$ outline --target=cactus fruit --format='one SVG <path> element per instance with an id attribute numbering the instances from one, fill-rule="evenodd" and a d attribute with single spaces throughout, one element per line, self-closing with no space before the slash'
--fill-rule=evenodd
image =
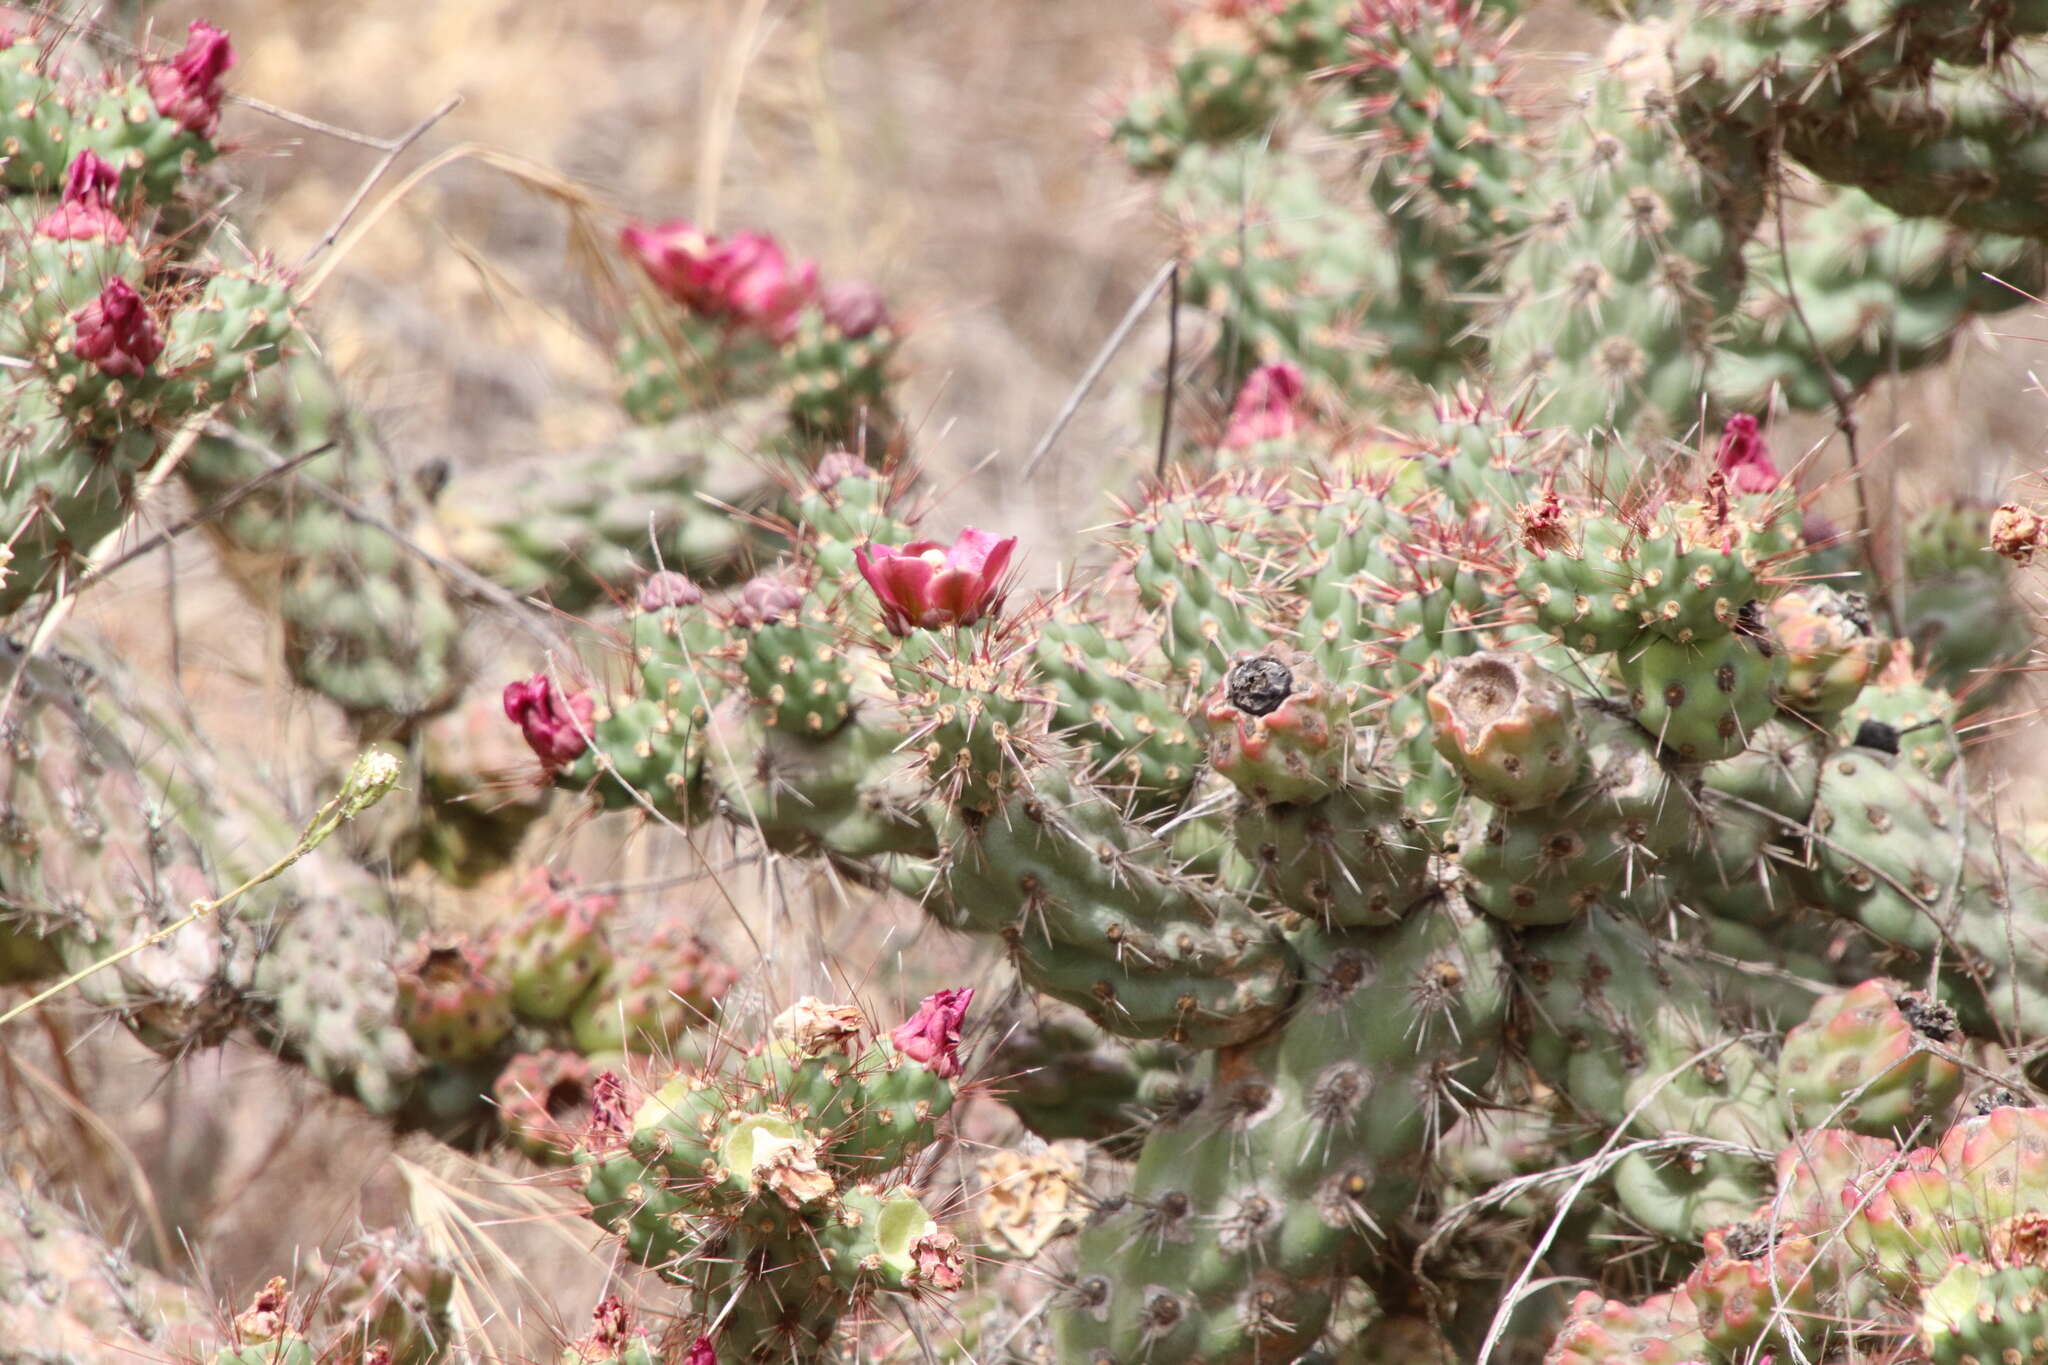
<path id="1" fill-rule="evenodd" d="M 401 1022 L 423 1056 L 442 1062 L 459 1063 L 474 1061 L 494 1053 L 513 1027 L 513 1012 L 505 987 L 488 973 L 484 951 L 462 937 L 419 942 L 398 975 L 398 1002 Z"/>
<path id="2" fill-rule="evenodd" d="M 1872 981 L 1819 1001 L 1808 1021 L 1788 1032 L 1781 1057 L 1779 1088 L 1794 1128 L 1844 1128 L 1880 1137 L 1908 1134 L 1920 1119 L 1937 1119 L 1960 1098 L 1964 1077 L 1961 1067 L 1945 1053 L 1962 1038 L 1953 1011 L 1924 995 L 1885 981 Z"/>
<path id="3" fill-rule="evenodd" d="M 508 985 L 511 1009 L 523 1018 L 542 1023 L 561 1021 L 612 963 L 612 952 L 604 936 L 604 921 L 617 903 L 612 896 L 577 893 L 572 882 L 558 882 L 538 868 L 522 888 L 527 902 L 516 919 L 499 931 L 491 944 L 491 974 Z"/>
<path id="4" fill-rule="evenodd" d="M 493 1085 L 493 1095 L 506 1135 L 519 1150 L 545 1164 L 566 1163 L 578 1137 L 590 1121 L 592 1086 L 597 1074 L 583 1055 L 549 1049 L 535 1054 L 520 1054 L 509 1060 Z"/>
<path id="5" fill-rule="evenodd" d="M 586 1054 L 628 1052 L 664 1056 L 688 1028 L 704 1026 L 716 1017 L 717 1003 L 734 982 L 736 974 L 699 939 L 671 925 L 660 928 L 628 957 L 617 959 L 600 971 L 567 1020 L 579 1049 Z"/>
<path id="6" fill-rule="evenodd" d="M 1252 799 L 1270 804 L 1296 804 L 1326 796 L 1344 783 L 1350 762 L 1347 741 L 1350 702 L 1347 690 L 1325 682 L 1311 656 L 1270 646 L 1264 652 L 1237 656 L 1196 712 L 1209 737 L 1209 765 Z"/>
<path id="7" fill-rule="evenodd" d="M 1570 693 L 1528 653 L 1487 652 L 1449 661 L 1427 694 L 1438 749 L 1460 772 L 1469 790 L 1501 811 L 1524 811 L 1553 803 L 1576 782 L 1585 757 L 1585 734 Z"/>

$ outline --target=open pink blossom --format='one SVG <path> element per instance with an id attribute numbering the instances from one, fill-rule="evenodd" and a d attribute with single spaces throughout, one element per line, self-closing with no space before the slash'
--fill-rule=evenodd
<path id="1" fill-rule="evenodd" d="M 596 706 L 588 693 L 567 694 L 543 673 L 508 685 L 502 694 L 506 716 L 521 728 L 525 740 L 546 768 L 551 771 L 568 766 L 586 749 Z"/>
<path id="2" fill-rule="evenodd" d="M 817 266 L 807 262 L 792 262 L 773 239 L 759 233 L 743 233 L 723 239 L 704 232 L 686 221 L 675 220 L 655 225 L 629 223 L 620 233 L 621 244 L 662 292 L 699 316 L 724 320 L 762 332 L 779 341 L 793 332 L 798 315 L 817 295 Z"/>
<path id="3" fill-rule="evenodd" d="M 855 548 L 858 568 L 879 599 L 888 630 L 901 637 L 914 630 L 973 625 L 1000 603 L 1001 579 L 1017 543 L 1017 537 L 1000 537 L 968 527 L 950 547 L 935 541 L 916 541 L 899 548 L 876 545 Z"/>
<path id="4" fill-rule="evenodd" d="M 100 240 L 118 244 L 128 238 L 128 230 L 112 207 L 119 184 L 119 172 L 90 149 L 79 152 L 68 168 L 60 203 L 35 224 L 35 232 L 41 237 L 58 240 Z"/>
<path id="5" fill-rule="evenodd" d="M 975 993 L 972 988 L 943 989 L 925 998 L 916 1014 L 892 1032 L 891 1040 L 898 1049 L 911 1058 L 924 1064 L 940 1077 L 954 1077 L 962 1073 L 958 1053 L 961 1042 L 960 1028 Z"/>
<path id="6" fill-rule="evenodd" d="M 126 280 L 118 276 L 108 280 L 98 297 L 74 313 L 75 335 L 73 350 L 78 357 L 92 362 L 103 373 L 116 377 L 141 375 L 163 350 L 164 340 L 143 299 Z"/>
<path id="7" fill-rule="evenodd" d="M 692 311 L 707 314 L 717 311 L 712 289 L 716 271 L 714 261 L 715 239 L 682 219 L 656 224 L 629 223 L 620 233 L 621 247 L 635 260 L 659 290 Z"/>
<path id="8" fill-rule="evenodd" d="M 1726 476 L 1730 488 L 1739 493 L 1760 493 L 1773 491 L 1781 485 L 1783 478 L 1760 434 L 1756 418 L 1752 414 L 1738 413 L 1728 418 L 1716 454 L 1716 467 Z"/>
<path id="9" fill-rule="evenodd" d="M 758 233 L 741 233 L 723 243 L 719 249 L 717 286 L 725 313 L 781 342 L 793 332 L 799 312 L 817 295 L 818 273 L 815 263 L 791 261 L 773 239 Z"/>
<path id="10" fill-rule="evenodd" d="M 1262 366 L 1251 372 L 1238 393 L 1223 443 L 1228 449 L 1240 449 L 1267 441 L 1283 439 L 1294 434 L 1303 424 L 1300 410 L 1305 391 L 1305 380 L 1299 368 L 1289 363 L 1282 362 Z"/>
<path id="11" fill-rule="evenodd" d="M 185 48 L 169 61 L 152 65 L 145 74 L 146 84 L 159 113 L 199 137 L 210 137 L 217 127 L 223 95 L 220 78 L 236 61 L 227 33 L 202 20 L 191 23 Z"/>

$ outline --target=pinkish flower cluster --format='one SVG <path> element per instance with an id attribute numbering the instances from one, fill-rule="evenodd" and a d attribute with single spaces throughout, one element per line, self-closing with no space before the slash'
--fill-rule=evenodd
<path id="1" fill-rule="evenodd" d="M 170 61 L 154 64 L 145 72 L 145 82 L 160 115 L 175 122 L 197 137 L 210 137 L 217 128 L 223 96 L 220 79 L 236 60 L 227 34 L 202 20 L 189 25 L 187 45 Z"/>
<path id="2" fill-rule="evenodd" d="M 1716 467 L 1726 477 L 1729 488 L 1738 493 L 1761 493 L 1775 491 L 1784 480 L 1759 432 L 1757 420 L 1752 414 L 1738 413 L 1728 418 L 1716 454 Z"/>
<path id="3" fill-rule="evenodd" d="M 158 358 L 164 347 L 163 336 L 139 293 L 124 279 L 117 276 L 109 280 L 98 297 L 74 313 L 75 337 L 72 350 L 80 358 L 91 362 L 104 374 L 119 377 L 141 375 Z"/>
<path id="4" fill-rule="evenodd" d="M 585 751 L 594 718 L 595 701 L 586 693 L 567 694 L 545 674 L 536 674 L 532 678 L 508 684 L 501 700 L 507 717 L 519 726 L 529 747 L 550 772 L 567 766 Z"/>
<path id="5" fill-rule="evenodd" d="M 818 298 L 818 273 L 815 263 L 790 260 L 773 239 L 759 233 L 740 233 L 726 239 L 711 235 L 682 220 L 653 225 L 631 223 L 621 231 L 621 244 L 662 292 L 694 313 L 761 332 L 780 343 L 793 333 L 800 311 Z"/>
<path id="6" fill-rule="evenodd" d="M 974 995 L 973 988 L 943 989 L 925 998 L 916 1014 L 892 1032 L 890 1041 L 905 1055 L 927 1066 L 938 1076 L 949 1078 L 959 1076 L 962 1070 L 958 1055 L 961 1039 L 960 1029 Z"/>
<path id="7" fill-rule="evenodd" d="M 73 160 L 68 168 L 60 203 L 35 224 L 36 235 L 57 240 L 104 240 L 112 244 L 126 241 L 129 230 L 112 208 L 120 179 L 119 172 L 91 150 L 83 150 Z"/>
<path id="8" fill-rule="evenodd" d="M 1285 362 L 1260 366 L 1249 375 L 1238 393 L 1223 441 L 1225 449 L 1238 449 L 1291 436 L 1303 425 L 1302 408 L 1306 383 L 1300 368 Z"/>
<path id="9" fill-rule="evenodd" d="M 972 625 L 1000 605 L 1002 578 L 1017 544 L 1017 537 L 1001 537 L 969 527 L 949 546 L 936 541 L 916 541 L 899 548 L 876 545 L 855 548 L 857 566 L 881 604 L 885 625 L 894 634 L 905 637 L 913 630 Z"/>

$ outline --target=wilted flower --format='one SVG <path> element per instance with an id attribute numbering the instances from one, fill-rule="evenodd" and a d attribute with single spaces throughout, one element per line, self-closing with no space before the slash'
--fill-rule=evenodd
<path id="1" fill-rule="evenodd" d="M 1726 477 L 1729 488 L 1739 493 L 1761 493 L 1775 491 L 1784 480 L 1760 434 L 1756 418 L 1751 414 L 1739 413 L 1728 418 L 1716 454 L 1716 467 Z"/>
<path id="2" fill-rule="evenodd" d="M 1300 369 L 1293 364 L 1282 362 L 1260 366 L 1251 372 L 1238 393 L 1222 445 L 1230 449 L 1240 449 L 1267 441 L 1283 439 L 1294 434 L 1302 425 L 1300 407 L 1305 391 L 1304 377 Z"/>
<path id="3" fill-rule="evenodd" d="M 924 1064 L 940 1077 L 954 1077 L 962 1073 L 958 1053 L 961 1042 L 960 1028 L 975 993 L 972 988 L 943 989 L 925 998 L 916 1014 L 892 1032 L 891 1041 L 905 1055 Z"/>
<path id="4" fill-rule="evenodd" d="M 686 1354 L 685 1365 L 717 1365 L 717 1355 L 709 1336 L 700 1335 L 692 1342 Z"/>
<path id="5" fill-rule="evenodd" d="M 502 696 L 506 716 L 520 727 L 526 741 L 545 767 L 552 770 L 567 766 L 585 751 L 594 717 L 595 703 L 587 693 L 566 694 L 543 673 L 507 686 Z"/>
<path id="6" fill-rule="evenodd" d="M 59 240 L 103 240 L 114 244 L 127 240 L 128 229 L 111 207 L 119 185 L 119 172 L 90 149 L 79 152 L 68 168 L 60 203 L 34 225 L 38 236 Z"/>
<path id="7" fill-rule="evenodd" d="M 770 1027 L 773 1035 L 788 1042 L 804 1057 L 819 1057 L 835 1052 L 845 1052 L 869 1026 L 863 1011 L 852 1005 L 832 1005 L 816 997 L 805 996 L 779 1014 Z"/>
<path id="8" fill-rule="evenodd" d="M 906 1277 L 911 1283 L 942 1291 L 951 1291 L 959 1288 L 963 1280 L 964 1258 L 957 1237 L 942 1231 L 933 1231 L 920 1235 L 911 1248 L 913 1267 L 911 1275 Z"/>
<path id="9" fill-rule="evenodd" d="M 189 27 L 186 47 L 168 62 L 155 64 L 147 70 L 145 80 L 159 113 L 199 137 L 210 137 L 217 127 L 223 94 L 219 78 L 234 64 L 234 54 L 227 34 L 204 21 L 194 21 Z"/>
<path id="10" fill-rule="evenodd" d="M 74 354 L 95 364 L 100 371 L 111 376 L 141 375 L 163 350 L 163 337 L 141 297 L 126 280 L 117 276 L 108 281 L 97 298 L 74 314 L 75 329 Z"/>
<path id="11" fill-rule="evenodd" d="M 897 636 L 906 636 L 914 629 L 972 625 L 998 604 L 1000 580 L 1018 541 L 1015 537 L 1000 537 L 968 527 L 950 547 L 935 541 L 916 541 L 899 548 L 874 545 L 855 548 L 857 566 L 881 603 L 886 627 Z"/>
<path id="12" fill-rule="evenodd" d="M 1989 526 L 1990 547 L 1998 554 L 2022 566 L 2028 565 L 2036 552 L 2048 541 L 2048 527 L 2037 513 L 2018 504 L 2008 503 L 1998 507 L 1991 516 Z"/>

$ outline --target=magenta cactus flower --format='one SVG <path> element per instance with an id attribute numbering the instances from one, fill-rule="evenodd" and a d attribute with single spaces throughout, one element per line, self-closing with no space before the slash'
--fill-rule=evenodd
<path id="1" fill-rule="evenodd" d="M 798 314 L 817 294 L 817 268 L 814 263 L 790 261 L 775 240 L 759 233 L 742 233 L 721 244 L 717 261 L 720 302 L 725 313 L 781 342 L 794 331 Z"/>
<path id="2" fill-rule="evenodd" d="M 891 1040 L 901 1052 L 928 1067 L 938 1076 L 950 1078 L 962 1074 L 958 1053 L 961 1042 L 960 1028 L 974 995 L 973 988 L 943 989 L 925 998 L 916 1014 L 892 1032 Z"/>
<path id="3" fill-rule="evenodd" d="M 80 358 L 92 362 L 102 373 L 118 377 L 140 375 L 157 359 L 164 347 L 163 335 L 150 315 L 143 299 L 125 279 L 117 276 L 109 280 L 97 298 L 74 313 L 75 337 L 72 350 Z"/>
<path id="4" fill-rule="evenodd" d="M 112 207 L 119 184 L 119 172 L 90 149 L 79 152 L 68 168 L 60 203 L 34 225 L 38 236 L 58 240 L 104 240 L 111 243 L 122 243 L 129 236 L 127 228 Z"/>
<path id="5" fill-rule="evenodd" d="M 686 1352 L 685 1365 L 717 1365 L 717 1354 L 709 1336 L 699 1335 L 692 1343 Z"/>
<path id="6" fill-rule="evenodd" d="M 659 290 L 692 311 L 708 314 L 716 310 L 712 289 L 715 272 L 713 257 L 715 239 L 682 219 L 658 224 L 629 223 L 620 233 L 621 247 L 635 260 Z"/>
<path id="7" fill-rule="evenodd" d="M 1301 370 L 1293 364 L 1283 362 L 1260 366 L 1247 377 L 1237 396 L 1223 442 L 1225 448 L 1240 449 L 1267 441 L 1283 439 L 1294 434 L 1303 424 L 1301 408 L 1305 392 L 1305 381 Z"/>
<path id="8" fill-rule="evenodd" d="M 1737 493 L 1762 493 L 1776 490 L 1783 481 L 1783 476 L 1776 466 L 1760 434 L 1756 418 L 1752 414 L 1738 413 L 1728 418 L 1716 454 L 1716 467 L 1726 478 L 1730 488 Z"/>
<path id="9" fill-rule="evenodd" d="M 159 113 L 198 137 L 210 137 L 217 128 L 223 95 L 220 81 L 223 74 L 234 65 L 235 57 L 227 33 L 200 19 L 189 26 L 187 44 L 181 52 L 167 62 L 152 65 L 144 79 Z"/>
<path id="10" fill-rule="evenodd" d="M 553 771 L 567 766 L 586 750 L 596 705 L 588 693 L 567 694 L 543 673 L 508 685 L 502 694 L 506 716 L 520 727 L 527 743 L 546 768 Z"/>
<path id="11" fill-rule="evenodd" d="M 935 541 L 916 541 L 899 548 L 876 545 L 855 548 L 857 567 L 879 599 L 887 628 L 895 635 L 906 636 L 913 630 L 972 625 L 1000 605 L 1001 579 L 1017 543 L 1017 537 L 999 537 L 968 526 L 950 547 Z"/>
<path id="12" fill-rule="evenodd" d="M 707 234 L 686 221 L 675 220 L 655 225 L 629 224 L 620 232 L 621 245 L 661 291 L 694 313 L 762 331 L 779 342 L 793 332 L 798 313 L 817 295 L 817 267 L 809 262 L 791 262 L 776 242 L 761 233 L 743 233 L 726 240 Z"/>

